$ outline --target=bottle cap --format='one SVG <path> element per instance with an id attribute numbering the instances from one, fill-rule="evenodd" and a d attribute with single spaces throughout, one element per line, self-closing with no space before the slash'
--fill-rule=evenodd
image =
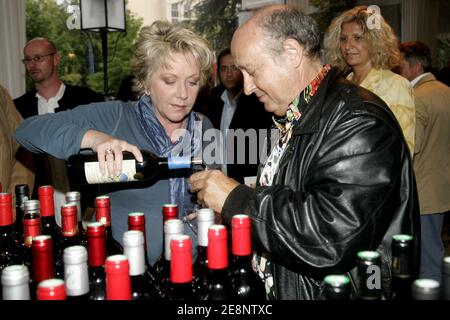
<path id="1" fill-rule="evenodd" d="M 26 184 L 19 184 L 15 186 L 15 193 L 18 194 L 24 194 L 28 196 L 29 194 L 29 186 Z"/>
<path id="2" fill-rule="evenodd" d="M 39 200 L 36 200 L 32 199 L 30 200 L 26 200 L 24 203 L 25 212 L 26 211 L 39 211 L 40 209 L 40 204 Z"/>
<path id="3" fill-rule="evenodd" d="M 40 210 L 41 216 L 54 216 L 54 188 L 50 185 L 39 186 L 38 191 L 39 199 L 41 206 Z"/>
<path id="4" fill-rule="evenodd" d="M 185 235 L 177 235 L 172 238 L 171 243 L 171 251 L 172 253 L 170 269 L 170 279 L 172 283 L 188 283 L 192 281 L 193 274 L 192 267 L 192 242 L 189 236 Z"/>
<path id="5" fill-rule="evenodd" d="M 427 279 L 423 278 L 421 279 L 417 279 L 413 282 L 411 292 L 412 296 L 414 300 L 439 300 L 440 296 L 440 285 L 438 281 L 431 279 Z"/>
<path id="6" fill-rule="evenodd" d="M 184 226 L 183 222 L 179 219 L 172 219 L 164 222 L 164 251 L 165 259 L 168 261 L 172 260 L 171 259 L 171 255 L 170 242 L 174 235 L 184 234 Z"/>
<path id="7" fill-rule="evenodd" d="M 99 222 L 93 222 L 87 224 L 88 250 L 88 262 L 89 266 L 103 266 L 105 262 L 106 256 L 106 234 L 105 225 Z"/>
<path id="8" fill-rule="evenodd" d="M 13 224 L 12 203 L 12 198 L 11 194 L 7 193 L 0 193 L 0 226 L 5 226 Z"/>
<path id="9" fill-rule="evenodd" d="M 442 263 L 442 270 L 443 274 L 448 275 L 450 275 L 450 256 L 447 256 L 443 258 Z"/>
<path id="10" fill-rule="evenodd" d="M 4 268 L 3 269 L 1 275 L 1 282 L 3 286 L 16 286 L 24 284 L 28 284 L 29 280 L 29 271 L 26 265 L 11 265 Z"/>
<path id="11" fill-rule="evenodd" d="M 66 297 L 66 292 L 63 280 L 54 278 L 53 279 L 49 279 L 41 281 L 38 285 L 37 290 L 37 300 L 65 300 L 67 296 Z"/>
<path id="12" fill-rule="evenodd" d="M 248 215 L 234 215 L 231 222 L 232 226 L 232 251 L 233 255 L 240 256 L 246 256 L 251 255 L 252 251 L 251 242 L 251 220 Z"/>
<path id="13" fill-rule="evenodd" d="M 228 267 L 228 249 L 227 238 L 228 234 L 225 226 L 215 224 L 210 227 L 208 231 L 208 243 L 207 252 L 208 264 L 208 268 L 213 269 L 223 269 Z"/>
<path id="14" fill-rule="evenodd" d="M 143 212 L 132 212 L 128 214 L 128 222 L 129 230 L 139 230 L 144 231 L 141 229 L 145 228 L 145 216 Z"/>
<path id="15" fill-rule="evenodd" d="M 69 237 L 77 235 L 79 232 L 78 228 L 77 209 L 76 205 L 72 203 L 71 203 L 61 206 L 62 228 L 62 235 L 65 237 Z"/>
<path id="16" fill-rule="evenodd" d="M 97 196 L 95 200 L 96 214 L 96 218 L 97 222 L 99 222 L 103 223 L 107 227 L 111 225 L 110 201 L 110 196 Z"/>
<path id="17" fill-rule="evenodd" d="M 198 245 L 203 247 L 207 247 L 208 245 L 208 231 L 209 227 L 213 225 L 215 222 L 215 215 L 213 210 L 209 208 L 202 208 L 197 211 L 198 229 Z"/>
<path id="18" fill-rule="evenodd" d="M 131 286 L 129 272 L 129 263 L 127 257 L 124 255 L 112 255 L 107 258 L 105 263 L 106 279 L 106 298 L 109 300 L 131 300 Z"/>
<path id="19" fill-rule="evenodd" d="M 65 194 L 66 200 L 66 202 L 75 202 L 80 201 L 81 197 L 81 196 L 80 192 L 76 191 L 70 191 Z"/>
<path id="20" fill-rule="evenodd" d="M 178 217 L 178 211 L 179 213 L 178 206 L 175 204 L 164 204 L 162 208 L 163 221 L 166 221 L 172 219 L 177 219 Z"/>
<path id="21" fill-rule="evenodd" d="M 198 215 L 197 217 L 198 221 L 214 221 L 215 219 L 215 215 L 213 210 L 209 208 L 202 208 L 197 211 Z"/>
<path id="22" fill-rule="evenodd" d="M 132 231 L 127 231 L 123 233 L 123 242 L 125 246 L 140 246 L 144 244 L 144 236 L 142 231 L 136 230 L 130 230 Z"/>
<path id="23" fill-rule="evenodd" d="M 130 271 L 131 276 L 143 274 L 145 271 L 145 261 L 144 238 L 143 231 L 135 230 L 123 232 L 124 255 L 129 259 Z"/>
<path id="24" fill-rule="evenodd" d="M 80 296 L 89 293 L 89 282 L 87 262 L 88 256 L 86 248 L 83 246 L 71 246 L 64 249 L 63 253 L 64 271 L 64 276 L 66 288 L 67 295 L 72 296 Z"/>
<path id="25" fill-rule="evenodd" d="M 78 246 L 71 246 L 64 249 L 63 254 L 63 260 L 64 264 L 71 264 L 69 265 L 75 264 L 79 264 L 86 263 L 88 258 L 88 256 L 87 251 L 85 247 L 80 245 L 76 245 Z"/>
<path id="26" fill-rule="evenodd" d="M 324 278 L 324 292 L 327 299 L 336 300 L 345 300 L 349 299 L 350 293 L 350 281 L 347 275 L 329 275 Z"/>

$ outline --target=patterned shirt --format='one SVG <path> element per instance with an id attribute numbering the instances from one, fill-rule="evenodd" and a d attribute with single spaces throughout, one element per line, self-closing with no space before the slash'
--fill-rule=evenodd
<path id="1" fill-rule="evenodd" d="M 298 110 L 304 110 L 307 106 L 317 91 L 321 82 L 331 68 L 328 64 L 323 67 L 321 71 L 316 77 L 299 95 L 295 100 L 291 102 L 284 117 L 273 117 L 276 126 L 280 132 L 280 136 L 278 142 L 272 150 L 270 155 L 263 168 L 260 177 L 259 184 L 262 186 L 271 186 L 273 181 L 274 176 L 277 171 L 282 156 L 292 136 L 292 129 L 301 117 L 302 113 Z M 252 263 L 254 269 L 257 273 L 265 282 L 266 293 L 268 299 L 276 299 L 276 294 L 273 284 L 273 279 L 272 268 L 269 253 L 264 253 L 260 256 L 254 253 Z"/>

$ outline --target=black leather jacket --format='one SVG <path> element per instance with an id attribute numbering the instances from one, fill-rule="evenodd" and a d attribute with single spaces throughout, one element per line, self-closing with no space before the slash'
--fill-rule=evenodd
<path id="1" fill-rule="evenodd" d="M 385 103 L 374 94 L 345 80 L 336 69 L 332 69 L 322 82 L 316 94 L 293 129 L 293 135 L 283 155 L 271 186 L 252 189 L 242 185 L 233 190 L 226 200 L 222 213 L 227 224 L 234 214 L 243 213 L 251 215 L 254 246 L 270 254 L 273 264 L 274 286 L 277 299 L 323 299 L 322 281 L 325 275 L 347 273 L 354 281 L 356 255 L 359 250 L 379 250 L 382 260 L 382 286 L 385 296 L 390 297 L 391 285 L 391 237 L 396 233 L 414 234 L 416 268 L 419 264 L 420 223 L 416 188 L 410 154 L 399 125 Z"/>

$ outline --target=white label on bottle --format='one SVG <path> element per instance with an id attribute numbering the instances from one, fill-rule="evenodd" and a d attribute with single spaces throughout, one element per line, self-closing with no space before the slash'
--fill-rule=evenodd
<path id="1" fill-rule="evenodd" d="M 101 174 L 99 167 L 99 162 L 86 162 L 84 166 L 86 179 L 89 184 L 104 183 L 122 182 L 133 181 L 137 181 L 134 177 L 136 171 L 135 160 L 122 160 L 122 172 L 117 176 L 113 178 L 109 177 L 107 173 Z"/>

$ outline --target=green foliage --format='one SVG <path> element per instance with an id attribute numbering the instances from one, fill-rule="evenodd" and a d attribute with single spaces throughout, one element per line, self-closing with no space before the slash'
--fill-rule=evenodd
<path id="1" fill-rule="evenodd" d="M 327 28 L 330 24 L 333 19 L 339 15 L 345 10 L 353 8 L 356 4 L 356 0 L 310 0 L 309 3 L 318 9 L 317 11 L 311 15 L 316 21 L 321 31 L 325 32 Z"/>
<path id="2" fill-rule="evenodd" d="M 27 27 L 26 34 L 28 40 L 37 37 L 45 37 L 54 41 L 62 56 L 59 71 L 61 78 L 69 84 L 87 86 L 98 92 L 103 92 L 103 68 L 101 42 L 100 34 L 95 32 L 89 33 L 78 30 L 68 30 L 66 22 L 70 15 L 67 11 L 67 6 L 78 4 L 77 0 L 67 0 L 59 4 L 54 0 L 26 0 L 26 23 Z M 133 51 L 133 43 L 142 25 L 142 18 L 136 18 L 127 9 L 126 18 L 126 33 L 118 32 L 108 33 L 108 75 L 109 93 L 115 95 L 118 91 L 121 79 L 130 74 L 129 61 Z M 94 58 L 94 74 L 88 76 L 88 42 L 92 43 Z M 33 88 L 33 84 L 31 80 L 27 78 L 27 89 Z"/>
<path id="3" fill-rule="evenodd" d="M 201 0 L 194 8 L 195 18 L 190 24 L 194 30 L 201 34 L 210 41 L 213 48 L 217 54 L 222 50 L 230 46 L 232 36 L 238 25 L 238 10 L 241 0 Z"/>
<path id="4" fill-rule="evenodd" d="M 450 61 L 450 37 L 445 35 L 441 35 L 437 37 L 437 41 L 436 54 L 434 59 L 431 59 L 434 61 L 433 66 L 439 70 L 449 65 Z"/>

